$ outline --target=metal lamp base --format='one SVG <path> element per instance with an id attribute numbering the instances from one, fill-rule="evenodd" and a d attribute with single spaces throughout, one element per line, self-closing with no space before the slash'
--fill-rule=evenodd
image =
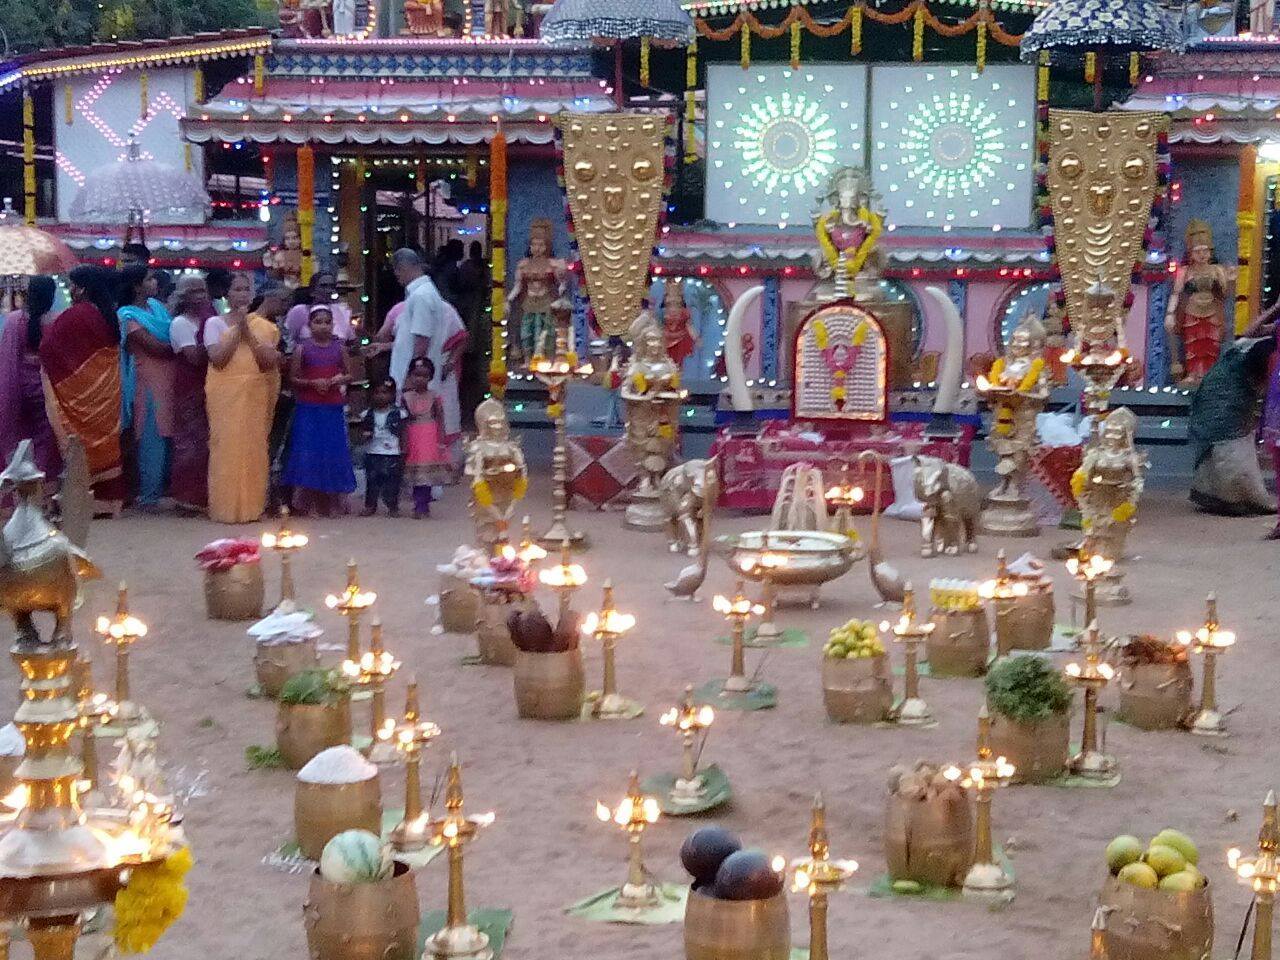
<path id="1" fill-rule="evenodd" d="M 905 699 L 899 708 L 896 718 L 896 722 L 901 725 L 923 725 L 933 722 L 934 718 L 926 702 L 920 698 Z"/>
<path id="2" fill-rule="evenodd" d="M 782 638 L 784 631 L 773 619 L 760 622 L 756 627 L 755 638 L 758 641 L 778 641 Z"/>
<path id="3" fill-rule="evenodd" d="M 1097 751 L 1087 751 L 1076 755 L 1068 761 L 1068 770 L 1073 774 L 1081 777 L 1093 779 L 1109 779 L 1114 773 L 1117 765 L 1114 757 Z"/>
<path id="4" fill-rule="evenodd" d="M 567 539 L 572 549 L 584 549 L 588 546 L 587 537 L 581 530 L 571 530 L 563 520 L 554 522 L 549 529 L 538 538 L 539 544 L 546 548 L 559 548 Z"/>
<path id="5" fill-rule="evenodd" d="M 725 679 L 722 690 L 728 693 L 745 693 L 751 691 L 756 685 L 745 676 L 737 675 L 732 675 Z"/>
<path id="6" fill-rule="evenodd" d="M 975 899 L 993 902 L 1007 902 L 1013 899 L 1014 880 L 998 863 L 975 863 L 966 875 L 963 886 L 963 896 L 968 899 Z"/>
<path id="7" fill-rule="evenodd" d="M 1037 537 L 1041 531 L 1029 498 L 1016 495 L 998 497 L 990 494 L 983 503 L 979 521 L 979 532 L 985 535 L 1020 537 Z"/>
<path id="8" fill-rule="evenodd" d="M 648 910 L 657 907 L 662 901 L 661 893 L 658 887 L 652 884 L 632 884 L 628 883 L 623 885 L 615 902 L 615 906 L 625 909 Z"/>
<path id="9" fill-rule="evenodd" d="M 1191 733 L 1203 736 L 1222 736 L 1226 731 L 1222 715 L 1216 710 L 1201 710 L 1196 715 L 1190 728 Z"/>
<path id="10" fill-rule="evenodd" d="M 380 766 L 394 765 L 401 761 L 401 757 L 398 750 L 390 741 L 378 739 L 371 744 L 366 756 L 369 761 Z"/>
<path id="11" fill-rule="evenodd" d="M 1114 571 L 1110 574 L 1099 578 L 1095 583 L 1095 601 L 1100 606 L 1121 606 L 1130 604 L 1132 600 L 1131 592 L 1123 582 L 1123 574 Z M 1073 598 L 1084 601 L 1084 591 L 1083 584 L 1078 584 L 1073 590 Z"/>
<path id="12" fill-rule="evenodd" d="M 624 513 L 624 526 L 631 529 L 649 532 L 666 532 L 670 525 L 670 515 L 662 504 L 656 491 L 635 491 L 630 502 L 627 506 Z"/>
<path id="13" fill-rule="evenodd" d="M 616 693 L 612 693 L 599 697 L 594 703 L 591 713 L 592 717 L 603 720 L 619 720 L 632 719 L 637 716 L 638 702 Z"/>
<path id="14" fill-rule="evenodd" d="M 398 852 L 406 853 L 420 851 L 429 845 L 425 830 L 420 826 L 415 828 L 403 820 L 392 831 L 389 837 L 392 848 Z"/>
<path id="15" fill-rule="evenodd" d="M 670 798 L 677 803 L 695 803 L 701 800 L 706 794 L 705 781 L 701 775 L 697 775 L 689 780 L 677 778 L 669 794 Z"/>
<path id="16" fill-rule="evenodd" d="M 450 958 L 467 958 L 467 960 L 492 960 L 494 953 L 489 947 L 489 937 L 471 924 L 444 928 L 426 940 L 424 957 L 433 960 L 450 960 Z"/>

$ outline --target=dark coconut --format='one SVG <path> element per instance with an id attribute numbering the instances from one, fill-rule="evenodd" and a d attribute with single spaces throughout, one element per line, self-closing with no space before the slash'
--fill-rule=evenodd
<path id="1" fill-rule="evenodd" d="M 770 856 L 761 850 L 741 850 L 728 856 L 721 864 L 716 875 L 715 887 L 720 898 L 730 900 L 763 900 L 774 896 L 780 892 L 783 886 L 783 876 L 772 869 Z"/>
<path id="2" fill-rule="evenodd" d="M 703 893 L 710 895 L 719 869 L 724 860 L 741 849 L 741 842 L 737 835 L 722 827 L 713 825 L 701 828 L 688 836 L 681 847 L 680 857 L 683 864 Z"/>
<path id="3" fill-rule="evenodd" d="M 508 618 L 507 625 L 513 642 L 518 649 L 528 652 L 550 652 L 555 648 L 552 627 L 540 610 L 535 609 L 528 611 L 514 611 Z"/>

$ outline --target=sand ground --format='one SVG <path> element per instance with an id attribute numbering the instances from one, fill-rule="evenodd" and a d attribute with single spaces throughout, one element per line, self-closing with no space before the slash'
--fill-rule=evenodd
<path id="1" fill-rule="evenodd" d="M 630 768 L 650 773 L 677 769 L 676 738 L 656 720 L 685 686 L 727 673 L 729 651 L 711 642 L 723 626 L 708 604 L 668 604 L 660 584 L 685 562 L 667 553 L 663 538 L 623 530 L 617 514 L 574 514 L 593 539 L 583 562 L 592 580 L 577 605 L 597 605 L 601 582 L 613 578 L 619 606 L 638 614 L 638 628 L 621 644 L 620 687 L 649 706 L 643 718 L 632 722 L 547 724 L 516 720 L 509 670 L 460 665 L 475 644 L 473 637 L 430 634 L 436 569 L 469 534 L 462 491 L 454 489 L 429 521 L 354 518 L 306 523 L 313 543 L 295 562 L 299 594 L 316 607 L 332 641 L 341 642 L 344 624 L 321 607 L 322 595 L 341 586 L 345 559 L 358 559 L 364 584 L 377 591 L 387 644 L 421 680 L 426 713 L 445 729 L 431 753 L 428 783 L 451 749 L 463 758 L 470 809 L 495 811 L 498 819 L 467 856 L 469 905 L 511 907 L 516 921 L 506 954 L 514 960 L 669 960 L 682 955 L 681 927 L 600 926 L 564 916 L 568 903 L 622 880 L 625 851 L 622 835 L 594 820 L 594 801 L 620 797 Z M 1017 902 L 1002 913 L 971 905 L 872 900 L 856 892 L 839 899 L 830 914 L 836 956 L 1073 960 L 1086 954 L 1093 897 L 1103 878 L 1102 847 L 1118 832 L 1151 835 L 1167 825 L 1183 829 L 1201 844 L 1203 868 L 1217 889 L 1218 956 L 1229 956 L 1249 898 L 1224 867 L 1225 848 L 1252 843 L 1262 797 L 1277 781 L 1275 679 L 1280 660 L 1270 620 L 1277 610 L 1277 545 L 1260 541 L 1269 520 L 1223 520 L 1193 514 L 1180 496 L 1156 491 L 1145 497 L 1127 568 L 1135 604 L 1103 612 L 1109 630 L 1166 633 L 1200 622 L 1206 592 L 1217 591 L 1223 619 L 1241 638 L 1223 664 L 1218 689 L 1230 713 L 1231 737 L 1217 741 L 1110 725 L 1107 743 L 1123 765 L 1123 780 L 1114 790 L 1017 787 L 999 794 L 995 809 L 997 839 L 1016 838 Z M 292 776 L 286 771 L 247 771 L 244 747 L 272 743 L 274 707 L 244 696 L 252 680 L 251 647 L 242 625 L 206 621 L 194 551 L 229 529 L 201 521 L 140 515 L 94 526 L 90 550 L 107 572 L 78 617 L 78 634 L 106 679 L 110 659 L 88 631 L 92 615 L 108 609 L 115 580 L 128 580 L 134 608 L 153 628 L 133 656 L 134 693 L 164 722 L 160 748 L 171 767 L 208 771 L 210 793 L 190 805 L 186 820 L 197 860 L 187 913 L 152 953 L 159 960 L 281 960 L 305 957 L 301 907 L 307 880 L 265 867 L 260 860 L 292 831 Z M 820 646 L 828 628 L 853 616 L 880 618 L 863 563 L 827 589 L 822 609 L 790 608 L 784 623 L 811 631 L 810 647 L 773 652 L 763 672 L 780 690 L 776 711 L 720 713 L 704 756 L 726 769 L 736 791 L 733 805 L 713 816 L 757 847 L 797 855 L 804 847 L 810 798 L 819 787 L 827 797 L 833 850 L 862 861 L 857 887 L 884 872 L 881 840 L 886 772 L 893 763 L 970 757 L 982 687 L 978 680 L 924 680 L 923 691 L 941 721 L 935 730 L 831 726 L 823 712 L 819 679 Z M 934 575 L 989 575 L 998 541 L 985 539 L 977 555 L 924 561 L 915 551 L 915 527 L 888 520 L 889 556 L 921 583 Z M 663 879 L 682 880 L 677 848 L 697 820 L 664 819 L 645 838 L 648 866 Z M 445 872 L 439 860 L 417 878 L 424 910 L 444 907 Z M 714 560 L 705 595 L 732 586 L 726 566 Z M 1053 530 L 1038 540 L 1006 543 L 1047 553 L 1065 534 Z M 386 804 L 400 806 L 400 777 L 393 771 L 383 779 Z M 718 519 L 719 533 L 757 528 L 757 518 Z M 3 716 L 13 711 L 16 684 L 11 670 L 0 694 Z M 806 943 L 803 902 L 793 897 L 795 943 Z M 1060 617 L 1065 616 L 1069 579 L 1056 563 Z M 588 679 L 598 684 L 600 651 L 587 644 Z M 388 699 L 398 707 L 405 679 L 402 673 Z M 269 592 L 279 569 L 271 559 Z"/>

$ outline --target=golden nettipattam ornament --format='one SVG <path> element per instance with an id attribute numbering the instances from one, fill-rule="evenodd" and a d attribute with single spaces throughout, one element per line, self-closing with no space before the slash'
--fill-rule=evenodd
<path id="1" fill-rule="evenodd" d="M 1218 706 L 1216 696 L 1216 658 L 1235 644 L 1236 636 L 1233 631 L 1222 629 L 1218 619 L 1216 596 L 1212 593 L 1207 597 L 1205 622 L 1195 631 L 1179 631 L 1176 636 L 1179 642 L 1204 656 L 1200 703 L 1190 729 L 1192 733 L 1209 736 L 1220 735 L 1225 732 L 1223 718 Z"/>
<path id="2" fill-rule="evenodd" d="M 1086 379 L 1085 411 L 1096 418 L 1105 410 L 1110 393 L 1129 359 L 1123 329 L 1134 264 L 1144 258 L 1143 240 L 1157 186 L 1156 143 L 1168 120 L 1159 113 L 1049 110 L 1047 187 L 1054 218 L 1054 237 L 1068 315 L 1077 338 L 1066 360 Z"/>
<path id="3" fill-rule="evenodd" d="M 376 617 L 371 622 L 370 648 L 356 660 L 344 660 L 340 667 L 343 677 L 355 687 L 370 689 L 370 743 L 367 753 L 368 760 L 378 764 L 390 764 L 397 760 L 397 748 L 392 738 L 397 724 L 386 716 L 385 686 L 402 664 L 389 651 L 384 650 L 381 620 Z"/>
<path id="4" fill-rule="evenodd" d="M 135 726 L 147 720 L 145 711 L 130 698 L 129 650 L 133 643 L 147 635 L 148 629 L 145 623 L 130 613 L 128 607 L 128 587 L 122 581 L 118 588 L 116 615 L 111 617 L 99 616 L 94 628 L 107 644 L 115 648 L 115 711 L 113 719 L 125 727 Z"/>
<path id="5" fill-rule="evenodd" d="M 828 931 L 828 899 L 831 894 L 839 891 L 858 869 L 858 863 L 851 859 L 831 859 L 826 826 L 824 801 L 820 793 L 815 796 L 812 808 L 809 838 L 809 856 L 792 861 L 789 867 L 793 872 L 792 890 L 808 895 L 810 932 L 809 960 L 829 960 Z M 785 866 L 785 861 L 775 857 L 774 869 Z"/>
<path id="6" fill-rule="evenodd" d="M 1257 855 L 1245 858 L 1238 848 L 1228 850 L 1228 866 L 1254 890 L 1254 927 L 1250 960 L 1272 960 L 1272 933 L 1275 897 L 1280 885 L 1280 828 L 1277 824 L 1277 805 L 1274 791 L 1269 791 L 1263 803 L 1263 821 L 1259 832 Z"/>
<path id="7" fill-rule="evenodd" d="M 448 857 L 448 888 L 445 926 L 426 940 L 423 957 L 432 960 L 492 960 L 493 955 L 488 936 L 468 921 L 464 894 L 464 847 L 478 837 L 480 830 L 494 823 L 495 814 L 466 815 L 463 811 L 464 800 L 459 762 L 455 753 L 452 757 L 445 788 L 445 816 L 427 821 L 430 845 L 446 847 Z"/>
<path id="8" fill-rule="evenodd" d="M 653 114 L 585 114 L 565 112 L 557 119 L 562 136 L 566 193 L 581 254 L 587 289 L 598 325 L 607 336 L 625 336 L 648 291 L 651 253 L 664 200 L 664 172 L 668 119 Z"/>
<path id="9" fill-rule="evenodd" d="M 348 619 L 348 631 L 347 660 L 358 662 L 360 658 L 360 621 L 364 611 L 373 605 L 377 598 L 376 592 L 362 590 L 359 580 L 358 568 L 355 559 L 350 559 L 346 565 L 347 583 L 341 595 L 328 594 L 325 599 L 325 605 L 330 609 L 335 610 Z"/>
<path id="10" fill-rule="evenodd" d="M 641 850 L 641 840 L 645 829 L 660 819 L 660 807 L 656 798 L 642 794 L 638 773 L 632 770 L 626 796 L 613 808 L 597 800 L 596 815 L 601 822 L 615 824 L 627 834 L 629 847 L 627 880 L 620 889 L 616 902 L 617 907 L 641 910 L 653 908 L 661 902 L 661 890 L 659 885 L 650 881 L 644 868 Z"/>
<path id="11" fill-rule="evenodd" d="M 491 397 L 477 406 L 475 416 L 477 436 L 468 443 L 464 472 L 471 484 L 470 507 L 477 545 L 490 550 L 505 533 L 517 504 L 524 496 L 528 485 L 526 464 L 519 441 L 512 438 L 506 409 L 501 401 Z"/>
<path id="12" fill-rule="evenodd" d="M 261 536 L 262 546 L 279 554 L 281 561 L 281 597 L 278 609 L 285 608 L 296 603 L 295 587 L 292 569 L 292 554 L 308 544 L 309 538 L 304 534 L 293 531 L 289 526 L 289 513 L 287 507 L 282 507 L 280 514 L 280 527 L 274 532 L 264 532 Z"/>

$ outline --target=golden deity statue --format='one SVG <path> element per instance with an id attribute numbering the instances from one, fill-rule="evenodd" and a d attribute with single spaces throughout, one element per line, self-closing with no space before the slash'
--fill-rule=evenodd
<path id="1" fill-rule="evenodd" d="M 821 255 L 816 265 L 818 274 L 823 280 L 824 292 L 817 297 L 821 300 L 843 298 L 857 293 L 860 299 L 873 294 L 873 288 L 879 276 L 880 261 L 876 246 L 884 228 L 883 216 L 874 210 L 868 174 L 860 168 L 846 167 L 835 172 L 825 197 L 827 209 L 815 220 L 815 231 Z"/>
<path id="2" fill-rule="evenodd" d="M 633 353 L 620 386 L 620 395 L 625 403 L 626 439 L 635 457 L 640 479 L 626 511 L 625 522 L 627 526 L 647 530 L 665 530 L 671 519 L 662 505 L 659 496 L 659 486 L 675 455 L 680 404 L 685 394 L 680 385 L 680 371 L 667 353 L 664 332 L 648 310 L 643 310 L 630 329 Z"/>
<path id="3" fill-rule="evenodd" d="M 1006 356 L 996 359 L 987 376 L 978 378 L 978 391 L 992 404 L 993 418 L 988 442 L 997 459 L 998 484 L 984 499 L 981 518 L 983 532 L 996 535 L 1031 536 L 1038 534 L 1038 522 L 1023 489 L 1031 453 L 1036 443 L 1036 416 L 1042 412 L 1049 395 L 1049 377 L 1044 357 L 1045 331 L 1038 319 L 1028 313 L 1010 336 Z"/>
<path id="4" fill-rule="evenodd" d="M 1192 220 L 1186 228 L 1184 261 L 1176 272 L 1165 318 L 1166 329 L 1178 342 L 1171 344 L 1173 359 L 1170 366 L 1172 376 L 1186 386 L 1196 386 L 1218 359 L 1226 320 L 1229 289 L 1237 274 L 1237 267 L 1215 263 L 1212 230 L 1204 220 Z"/>
<path id="5" fill-rule="evenodd" d="M 527 363 L 538 357 L 547 357 L 554 353 L 556 330 L 552 307 L 564 288 L 567 266 L 564 261 L 554 257 L 552 248 L 553 234 L 551 221 L 539 218 L 529 226 L 529 254 L 518 262 L 513 286 L 507 298 L 509 303 L 519 315 L 519 348 L 523 361 Z"/>
<path id="6" fill-rule="evenodd" d="M 507 415 L 503 403 L 490 397 L 478 406 L 475 413 L 478 436 L 468 444 L 465 471 L 471 482 L 471 510 L 477 544 L 490 548 L 504 537 L 517 502 L 523 498 L 527 489 L 527 473 L 525 459 L 518 441 L 512 439 Z"/>
<path id="7" fill-rule="evenodd" d="M 1087 551 L 1112 562 L 1113 566 L 1107 581 L 1099 584 L 1099 602 L 1128 602 L 1127 591 L 1118 586 L 1119 574 L 1117 568 L 1123 555 L 1128 532 L 1136 521 L 1137 506 L 1144 486 L 1145 459 L 1135 447 L 1136 417 L 1129 408 L 1120 407 L 1111 411 L 1102 421 L 1096 442 L 1087 447 L 1080 467 L 1072 476 L 1071 487 L 1079 506 Z"/>

